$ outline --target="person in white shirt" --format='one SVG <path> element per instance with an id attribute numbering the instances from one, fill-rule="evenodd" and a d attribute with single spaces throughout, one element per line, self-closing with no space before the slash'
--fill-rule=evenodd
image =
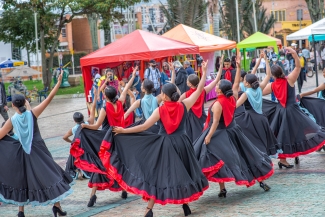
<path id="1" fill-rule="evenodd" d="M 322 67 L 323 71 L 325 67 L 324 68 L 325 64 L 325 48 L 323 44 L 320 48 L 321 53 L 322 65 L 323 69 Z"/>

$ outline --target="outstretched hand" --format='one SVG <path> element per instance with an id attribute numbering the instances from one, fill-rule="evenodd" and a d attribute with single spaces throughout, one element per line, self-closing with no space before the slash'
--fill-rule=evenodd
<path id="1" fill-rule="evenodd" d="M 266 58 L 266 54 L 265 56 L 264 51 L 261 51 L 260 56 L 261 60 L 262 58 Z"/>
<path id="2" fill-rule="evenodd" d="M 202 76 L 205 76 L 207 72 L 208 60 L 207 61 L 203 61 L 201 65 L 202 67 Z"/>
<path id="3" fill-rule="evenodd" d="M 57 80 L 59 84 L 60 83 L 61 84 L 63 76 L 63 70 L 61 70 L 61 73 L 59 75 Z"/>
<path id="4" fill-rule="evenodd" d="M 169 69 L 170 71 L 174 71 L 174 66 L 172 61 L 170 61 L 169 63 L 168 61 Z"/>
<path id="5" fill-rule="evenodd" d="M 297 53 L 293 48 L 289 47 L 286 48 L 286 49 L 289 54 L 296 54 Z"/>
<path id="6" fill-rule="evenodd" d="M 219 61 L 220 66 L 221 65 L 223 64 L 224 56 L 224 55 L 223 53 Z"/>
<path id="7" fill-rule="evenodd" d="M 136 67 L 132 67 L 133 71 L 132 76 L 136 76 L 136 72 L 138 71 L 138 66 L 134 66 Z"/>

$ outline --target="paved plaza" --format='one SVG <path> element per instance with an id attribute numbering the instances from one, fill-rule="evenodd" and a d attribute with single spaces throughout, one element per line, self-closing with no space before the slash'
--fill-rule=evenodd
<path id="1" fill-rule="evenodd" d="M 253 216 L 325 216 L 325 207 L 323 204 L 325 200 L 325 152 L 322 151 L 301 157 L 300 164 L 291 169 L 279 169 L 277 165 L 277 160 L 273 160 L 275 171 L 274 175 L 270 179 L 266 181 L 272 188 L 269 192 L 265 192 L 260 188 L 258 184 L 248 188 L 231 183 L 225 185 L 228 191 L 227 198 L 220 199 L 217 195 L 219 191 L 218 184 L 210 183 L 210 187 L 198 201 L 190 204 L 192 211 L 192 216 L 216 216 L 220 217 Z M 126 200 L 121 199 L 120 193 L 115 193 L 108 191 L 97 192 L 97 202 L 94 207 L 88 209 L 87 205 L 91 189 L 87 187 L 88 180 L 77 180 L 73 187 L 74 193 L 61 202 L 64 210 L 68 212 L 68 216 L 84 217 L 91 216 L 103 217 L 124 216 L 143 216 L 145 210 L 146 204 L 140 197 L 132 195 Z M 46 143 L 56 162 L 64 168 L 69 154 L 70 144 L 66 143 L 62 138 L 63 134 L 68 130 L 74 126 L 72 116 L 75 111 L 81 112 L 86 116 L 87 112 L 84 98 L 72 98 L 70 99 L 55 99 L 40 117 L 38 121 L 41 133 Z M 183 211 L 180 205 L 165 205 L 167 206 L 156 205 L 153 210 L 154 216 L 165 217 L 179 217 L 184 216 Z M 25 216 L 32 217 L 33 216 L 43 217 L 52 216 L 51 206 L 39 207 L 25 206 Z M 16 206 L 3 204 L 0 208 L 0 217 L 10 217 L 17 216 L 18 210 Z M 303 91 L 307 91 L 315 87 L 315 77 L 308 78 L 308 82 L 304 84 Z M 319 71 L 319 81 L 323 83 L 324 79 Z M 211 103 L 211 101 L 206 104 L 206 109 Z M 9 115 L 13 115 L 12 108 Z M 38 104 L 32 103 L 32 107 Z M 293 163 L 292 158 L 288 162 Z"/>

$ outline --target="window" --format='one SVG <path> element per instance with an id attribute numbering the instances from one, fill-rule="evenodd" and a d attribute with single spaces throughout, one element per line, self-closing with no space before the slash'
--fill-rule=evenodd
<path id="1" fill-rule="evenodd" d="M 271 15 L 272 13 L 274 17 L 276 21 L 277 22 L 286 21 L 286 11 L 284 10 L 279 10 L 275 11 L 271 11 Z"/>
<path id="2" fill-rule="evenodd" d="M 66 37 L 66 26 L 63 26 L 61 30 L 61 33 L 62 37 Z"/>
<path id="3" fill-rule="evenodd" d="M 303 9 L 298 9 L 297 12 L 297 19 L 298 21 L 303 20 Z"/>

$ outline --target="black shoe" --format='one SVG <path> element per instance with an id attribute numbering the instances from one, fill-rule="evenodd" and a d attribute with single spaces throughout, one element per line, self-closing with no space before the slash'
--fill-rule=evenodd
<path id="1" fill-rule="evenodd" d="M 295 157 L 295 164 L 299 164 L 299 157 Z"/>
<path id="2" fill-rule="evenodd" d="M 57 215 L 62 216 L 66 216 L 67 214 L 67 212 L 64 212 L 59 208 L 55 206 L 53 206 L 52 211 L 53 211 L 54 217 L 57 217 Z"/>
<path id="3" fill-rule="evenodd" d="M 222 189 L 218 195 L 218 197 L 222 197 L 226 198 L 227 190 L 226 189 Z"/>
<path id="4" fill-rule="evenodd" d="M 90 200 L 87 206 L 88 207 L 93 207 L 96 202 L 97 197 L 98 196 L 94 195 L 90 198 Z"/>
<path id="5" fill-rule="evenodd" d="M 19 210 L 18 217 L 25 217 L 24 212 L 20 211 Z"/>
<path id="6" fill-rule="evenodd" d="M 121 198 L 123 199 L 127 199 L 128 195 L 126 191 L 122 191 Z"/>
<path id="7" fill-rule="evenodd" d="M 270 187 L 265 183 L 261 182 L 260 182 L 260 186 L 263 190 L 264 188 L 264 191 L 268 191 L 272 188 Z"/>
<path id="8" fill-rule="evenodd" d="M 278 165 L 281 170 L 282 168 L 283 167 L 288 168 L 292 168 L 295 166 L 288 164 L 290 165 L 286 165 L 280 162 L 278 162 Z"/>
<path id="9" fill-rule="evenodd" d="M 148 209 L 150 210 L 146 213 L 145 217 L 153 217 L 153 214 L 152 209 L 151 209 L 147 207 L 147 209 Z"/>
<path id="10" fill-rule="evenodd" d="M 325 152 L 325 146 L 324 146 L 322 148 Z"/>
<path id="11" fill-rule="evenodd" d="M 191 215 L 191 211 L 188 205 L 189 204 L 183 204 L 182 206 L 184 213 L 185 216 Z"/>

